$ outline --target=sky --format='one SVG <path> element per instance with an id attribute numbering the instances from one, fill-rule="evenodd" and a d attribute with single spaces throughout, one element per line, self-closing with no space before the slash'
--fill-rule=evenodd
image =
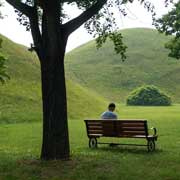
<path id="1" fill-rule="evenodd" d="M 17 17 L 15 13 L 13 8 L 2 0 L 3 4 L 4 2 L 4 6 L 5 7 L 1 8 L 1 11 L 5 17 L 3 20 L 0 20 L 0 34 L 1 34 L 7 37 L 13 41 L 17 43 L 22 44 L 28 47 L 29 47 L 32 42 L 32 40 L 30 32 L 27 32 L 23 26 L 19 24 L 19 23 L 16 19 Z M 145 10 L 143 6 L 136 0 L 135 1 L 135 2 L 131 4 L 131 3 L 127 4 L 124 8 L 125 8 L 128 14 L 125 18 L 120 13 L 116 13 L 116 17 L 119 29 L 121 29 L 139 27 L 154 28 L 152 25 L 152 18 L 150 13 Z M 66 47 L 67 52 L 82 44 L 83 44 L 93 39 L 91 35 L 89 35 L 82 25 L 78 30 L 71 34 L 68 40 L 67 49 Z M 171 9 L 171 5 L 168 9 L 164 7 L 164 0 L 151 0 L 155 6 L 157 14 L 158 18 L 169 11 L 167 10 Z M 70 12 L 70 18 L 72 18 L 80 14 L 82 12 L 79 10 L 74 6 L 67 6 L 66 8 L 66 12 Z"/>

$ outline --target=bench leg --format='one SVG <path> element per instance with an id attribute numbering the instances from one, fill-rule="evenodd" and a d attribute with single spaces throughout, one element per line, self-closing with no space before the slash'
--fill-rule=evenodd
<path id="1" fill-rule="evenodd" d="M 154 139 L 148 139 L 147 146 L 149 152 L 153 152 L 155 149 L 155 143 Z"/>
<path id="2" fill-rule="evenodd" d="M 89 148 L 97 148 L 97 139 L 93 137 L 94 138 L 89 138 Z"/>

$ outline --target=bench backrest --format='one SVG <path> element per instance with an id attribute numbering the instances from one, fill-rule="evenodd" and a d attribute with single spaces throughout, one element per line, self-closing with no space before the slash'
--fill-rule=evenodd
<path id="1" fill-rule="evenodd" d="M 90 138 L 90 136 L 95 136 L 116 137 L 123 137 L 144 136 L 148 136 L 147 120 L 128 120 L 122 119 L 120 120 L 85 120 L 87 130 L 87 134 Z"/>

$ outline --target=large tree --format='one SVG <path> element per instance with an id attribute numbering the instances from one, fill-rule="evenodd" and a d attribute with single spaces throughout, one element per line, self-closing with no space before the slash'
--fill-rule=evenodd
<path id="1" fill-rule="evenodd" d="M 154 23 L 156 27 L 161 33 L 165 33 L 165 35 L 173 35 L 170 41 L 165 44 L 165 47 L 170 50 L 169 55 L 171 57 L 178 59 L 180 59 L 180 1 L 176 2 L 175 4 L 174 2 L 174 6 L 171 11 L 164 15 L 160 18 L 159 19 L 155 19 Z M 173 3 L 173 1 L 170 2 Z"/>
<path id="2" fill-rule="evenodd" d="M 42 92 L 43 110 L 43 139 L 41 155 L 42 159 L 68 159 L 70 150 L 69 145 L 67 115 L 66 90 L 64 68 L 64 59 L 66 46 L 69 35 L 83 24 L 85 23 L 85 27 L 89 33 L 97 37 L 97 46 L 101 47 L 108 37 L 111 39 L 114 44 L 115 51 L 120 54 L 123 60 L 125 59 L 125 54 L 126 47 L 122 41 L 122 35 L 117 30 L 116 22 L 113 16 L 114 7 L 118 9 L 121 14 L 126 15 L 122 5 L 129 2 L 133 3 L 133 0 L 5 0 L 16 9 L 19 16 L 18 20 L 22 24 L 26 26 L 27 30 L 31 30 L 34 44 L 32 45 L 31 49 L 35 50 L 39 58 L 41 67 Z M 78 8 L 82 10 L 81 14 L 74 18 L 69 20 L 67 14 L 64 9 L 64 5 L 70 5 L 72 4 L 76 4 Z M 153 11 L 153 6 L 147 1 L 143 0 L 139 0 L 140 3 L 144 4 L 148 10 Z"/>

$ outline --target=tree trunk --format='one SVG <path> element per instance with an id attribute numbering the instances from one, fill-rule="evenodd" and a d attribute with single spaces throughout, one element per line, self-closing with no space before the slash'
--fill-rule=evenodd
<path id="1" fill-rule="evenodd" d="M 64 63 L 65 49 L 67 41 L 67 37 L 65 36 L 64 32 L 59 23 L 59 11 L 60 13 L 59 1 L 51 1 L 53 2 L 46 1 L 43 12 L 42 23 L 42 43 L 40 48 L 37 52 L 40 60 L 41 66 L 42 93 L 43 109 L 43 135 L 41 155 L 41 159 L 47 160 L 52 159 L 69 159 L 69 140 L 68 133 L 67 112 L 67 108 L 66 89 L 65 80 Z"/>
<path id="2" fill-rule="evenodd" d="M 59 49 L 59 51 L 48 51 L 54 47 L 47 49 L 43 49 L 43 52 L 49 52 L 51 54 L 45 53 L 44 59 L 41 60 L 41 66 L 42 88 L 43 114 L 43 141 L 42 145 L 41 158 L 46 160 L 51 159 L 69 159 L 69 141 L 68 132 L 67 113 L 66 90 L 65 82 L 64 63 L 64 57 L 65 45 Z"/>

